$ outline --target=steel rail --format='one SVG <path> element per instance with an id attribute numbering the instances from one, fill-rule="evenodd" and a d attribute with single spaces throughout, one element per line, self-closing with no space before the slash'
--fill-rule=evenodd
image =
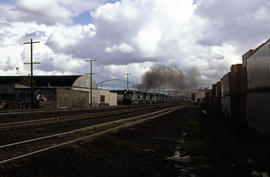
<path id="1" fill-rule="evenodd" d="M 26 114 L 43 113 L 51 113 L 66 112 L 81 111 L 81 110 L 85 111 L 92 110 L 104 109 L 104 107 L 87 108 L 81 108 L 75 107 L 77 108 L 63 108 L 49 109 L 45 109 L 29 110 L 0 110 L 0 116 L 11 115 Z M 105 109 L 110 108 L 117 108 L 124 107 L 121 105 L 117 105 L 119 106 L 115 106 L 105 107 Z M 130 106 L 124 105 L 125 106 L 129 107 Z"/>
<path id="2" fill-rule="evenodd" d="M 167 108 L 167 109 L 158 111 L 152 113 L 148 113 L 146 114 L 133 117 L 124 119 L 117 120 L 99 124 L 98 125 L 94 125 L 78 129 L 77 129 L 70 131 L 65 132 L 52 135 L 50 135 L 42 137 L 26 140 L 20 142 L 12 143 L 6 145 L 2 145 L 1 144 L 0 149 L 13 146 L 22 144 L 36 141 L 61 136 L 78 132 L 85 131 L 92 129 L 101 127 L 109 125 L 113 123 L 119 123 L 130 120 L 152 115 L 155 114 L 165 111 L 169 110 L 168 109 L 172 109 L 173 108 Z"/>
<path id="3" fill-rule="evenodd" d="M 36 125 L 38 125 L 54 123 L 54 121 L 57 121 L 58 123 L 68 121 L 75 120 L 79 120 L 84 119 L 97 117 L 101 116 L 112 115 L 123 112 L 130 112 L 132 111 L 121 110 L 117 110 L 115 111 L 96 113 L 92 113 L 82 114 L 80 118 L 74 118 L 74 115 L 58 116 L 50 118 L 47 118 L 35 120 L 29 120 L 23 121 L 11 122 L 1 123 L 0 126 L 0 130 L 4 130 L 12 128 L 25 127 Z"/>
<path id="4" fill-rule="evenodd" d="M 79 120 L 91 118 L 95 118 L 103 116 L 111 115 L 115 115 L 119 113 L 128 113 L 133 111 L 134 109 L 135 108 L 131 108 L 122 110 L 124 109 L 105 112 L 91 113 L 89 113 L 81 114 L 79 118 L 78 117 L 74 118 L 74 115 L 58 116 L 50 118 L 44 118 L 36 120 L 28 120 L 24 121 L 10 122 L 0 123 L 0 131 L 17 128 L 24 127 L 34 126 L 39 125 L 44 125 L 56 123 L 66 122 L 75 120 Z M 140 109 L 147 109 L 144 107 L 137 107 Z"/>
<path id="5" fill-rule="evenodd" d="M 127 108 L 131 107 L 131 105 L 120 105 L 116 106 L 103 107 L 87 108 L 64 108 L 48 109 L 30 110 L 23 110 L 25 111 L 17 110 L 5 110 L 7 111 L 0 110 L 0 118 L 1 116 L 10 115 L 18 115 L 27 114 L 44 113 L 50 113 L 67 112 L 84 111 L 97 110 L 102 109 L 106 109 L 115 108 L 115 109 L 119 108 L 123 108 L 127 107 Z M 132 106 L 136 106 L 140 107 L 142 105 L 132 105 Z M 147 105 L 150 106 L 157 106 L 154 104 L 150 104 L 152 105 Z"/>
<path id="6" fill-rule="evenodd" d="M 149 120 L 168 114 L 175 111 L 176 110 L 181 108 L 183 107 L 174 107 L 172 108 L 167 108 L 162 110 L 133 117 L 125 119 L 118 120 L 96 125 L 83 128 L 67 132 L 61 133 L 56 134 L 38 138 L 27 140 L 21 142 L 13 143 L 1 146 L 0 148 L 2 149 L 4 148 L 18 145 L 32 142 L 36 141 L 50 138 L 54 137 L 63 136 L 69 134 L 76 133 L 74 132 L 84 131 L 96 128 L 101 127 L 107 126 L 111 124 L 114 124 L 126 122 L 128 123 L 121 125 L 96 133 L 82 137 L 72 140 L 61 143 L 51 146 L 34 151 L 28 153 L 0 161 L 0 165 L 11 161 L 16 160 L 36 154 L 53 149 L 66 145 L 81 141 L 87 139 L 94 138 L 105 134 L 108 133 L 119 130 L 123 128 L 135 125 L 146 121 Z M 151 116 L 150 117 L 143 119 L 139 119 L 147 116 Z M 130 121 L 132 122 L 127 122 Z"/>

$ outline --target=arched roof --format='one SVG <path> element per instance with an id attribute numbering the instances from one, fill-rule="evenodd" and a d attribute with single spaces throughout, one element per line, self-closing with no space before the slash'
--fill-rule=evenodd
<path id="1" fill-rule="evenodd" d="M 50 86 L 51 87 L 73 87 L 71 86 L 80 87 L 84 87 L 89 88 L 89 81 L 90 77 L 89 76 L 81 75 L 62 75 L 58 76 L 35 76 L 33 77 L 35 86 L 40 87 L 48 87 L 49 84 Z M 29 84 L 30 82 L 30 77 L 28 76 L 0 76 L 0 85 L 4 85 L 21 84 L 23 85 L 28 82 Z M 96 88 L 96 84 L 93 80 L 93 88 Z"/>
<path id="2" fill-rule="evenodd" d="M 74 87 L 83 88 L 90 88 L 90 81 L 91 83 L 90 78 L 90 76 L 83 75 L 78 78 L 76 80 L 72 86 Z M 96 83 L 93 79 L 92 84 L 92 88 L 98 88 Z"/>

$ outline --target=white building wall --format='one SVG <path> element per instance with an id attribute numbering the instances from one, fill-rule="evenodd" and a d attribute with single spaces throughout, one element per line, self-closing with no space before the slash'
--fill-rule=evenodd
<path id="1" fill-rule="evenodd" d="M 92 96 L 93 98 L 93 105 L 95 106 L 99 106 L 100 104 L 100 90 L 96 89 L 94 89 L 93 92 Z"/>
<path id="2" fill-rule="evenodd" d="M 92 90 L 93 106 L 100 106 L 101 104 L 106 105 L 113 106 L 117 106 L 117 93 L 113 93 L 108 90 L 104 90 L 98 89 L 93 88 Z M 73 87 L 72 90 L 85 91 L 89 93 L 89 88 L 83 88 Z M 104 102 L 101 102 L 101 96 L 104 95 L 105 97 L 105 98 Z M 90 100 L 90 93 L 89 96 L 89 105 L 91 101 Z"/>
<path id="3" fill-rule="evenodd" d="M 100 98 L 101 100 L 101 96 L 105 96 L 105 98 L 104 102 L 102 102 L 100 101 L 101 104 L 109 105 L 110 99 L 110 91 L 108 90 L 100 90 Z"/>
<path id="4" fill-rule="evenodd" d="M 93 88 L 92 90 L 93 106 L 99 106 L 100 104 L 100 91 L 102 90 L 96 89 Z M 85 91 L 89 93 L 90 92 L 89 88 L 81 88 L 73 87 L 72 90 L 74 90 Z M 90 97 L 90 93 L 89 95 L 89 107 L 90 105 L 91 100 Z"/>
<path id="5" fill-rule="evenodd" d="M 110 95 L 109 106 L 117 106 L 117 93 L 110 92 Z"/>

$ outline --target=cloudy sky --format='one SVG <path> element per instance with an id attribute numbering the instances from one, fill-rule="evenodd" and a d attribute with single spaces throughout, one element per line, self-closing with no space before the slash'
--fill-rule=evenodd
<path id="1" fill-rule="evenodd" d="M 185 72 L 194 67 L 198 69 L 204 84 L 210 84 L 217 80 L 229 70 L 230 65 L 241 62 L 241 55 L 249 49 L 254 48 L 269 38 L 270 30 L 270 1 L 263 0 L 129 0 L 19 0 L 0 0 L 0 75 L 16 75 L 16 67 L 19 67 L 20 75 L 27 75 L 30 67 L 22 63 L 30 61 L 30 46 L 22 43 L 32 40 L 41 42 L 34 45 L 34 60 L 42 63 L 34 66 L 34 74 L 38 75 L 83 74 L 89 72 L 89 64 L 84 61 L 90 58 L 98 60 L 94 63 L 94 78 L 97 82 L 109 79 L 124 79 L 124 73 L 132 73 L 130 77 L 133 84 L 140 83 L 142 74 L 155 65 L 175 66 Z"/>

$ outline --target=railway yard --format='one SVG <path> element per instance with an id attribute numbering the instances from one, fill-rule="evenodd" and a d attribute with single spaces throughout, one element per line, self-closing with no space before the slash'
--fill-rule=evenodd
<path id="1" fill-rule="evenodd" d="M 174 0 L 114 0 L 66 1 L 1 0 L 0 5 L 1 13 L 0 24 L 0 177 L 270 177 L 270 40 L 269 35 L 270 2 L 261 0 L 254 1 Z"/>
<path id="2" fill-rule="evenodd" d="M 12 121 L 8 121 L 4 117 L 0 125 L 1 135 L 1 143 L 0 147 L 1 153 L 1 159 L 0 164 L 1 164 L 37 153 L 75 142 L 81 140 L 94 137 L 112 131 L 114 131 L 124 126 L 127 126 L 133 123 L 170 112 L 176 108 L 168 108 L 168 106 L 149 106 L 147 107 L 142 107 L 119 109 L 109 109 L 101 112 L 101 110 L 97 110 L 93 113 L 86 110 L 81 113 L 74 114 L 74 111 L 67 112 L 60 116 L 52 117 L 50 113 L 45 113 L 44 117 L 39 118 L 40 113 L 26 116 L 13 115 L 14 117 Z"/>
<path id="3" fill-rule="evenodd" d="M 231 120 L 223 118 L 222 114 L 209 112 L 205 115 L 201 113 L 202 109 L 196 106 L 184 105 L 157 104 L 155 105 L 107 107 L 108 108 L 77 109 L 23 112 L 12 112 L 0 113 L 0 176 L 130 176 L 237 176 L 268 175 L 269 169 L 270 146 L 269 139 L 246 127 L 233 124 Z"/>

